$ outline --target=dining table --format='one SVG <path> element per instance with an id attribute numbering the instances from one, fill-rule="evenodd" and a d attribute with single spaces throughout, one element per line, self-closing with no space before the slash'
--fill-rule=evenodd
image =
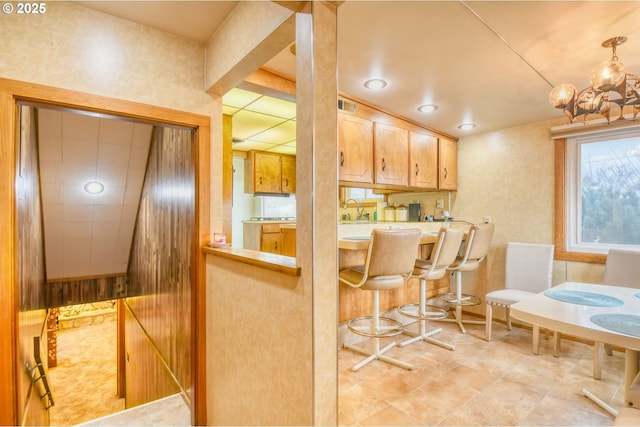
<path id="1" fill-rule="evenodd" d="M 516 303 L 511 306 L 511 317 L 532 324 L 535 330 L 541 328 L 599 343 L 605 343 L 625 349 L 625 404 L 629 406 L 629 388 L 639 369 L 640 339 L 640 290 L 636 288 L 589 283 L 567 281 Z M 613 416 L 617 416 L 618 410 L 602 400 L 589 390 L 583 388 L 582 393 Z M 534 353 L 537 353 L 537 343 L 534 343 Z M 595 346 L 596 352 L 600 346 Z"/>

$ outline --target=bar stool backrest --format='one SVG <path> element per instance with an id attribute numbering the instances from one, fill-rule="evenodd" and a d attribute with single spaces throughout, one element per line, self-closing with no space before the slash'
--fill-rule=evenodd
<path id="1" fill-rule="evenodd" d="M 430 256 L 429 260 L 434 269 L 445 269 L 454 262 L 460 250 L 460 246 L 464 235 L 464 230 L 461 229 L 447 228 L 442 227 L 439 231 L 436 241 L 436 243 Z"/>
<path id="2" fill-rule="evenodd" d="M 494 228 L 493 222 L 486 224 L 472 225 L 470 228 L 463 252 L 463 261 L 459 264 L 473 262 L 478 263 L 482 261 L 489 251 L 492 239 Z"/>
<path id="3" fill-rule="evenodd" d="M 396 230 L 374 229 L 372 232 L 365 271 L 368 271 L 368 276 L 379 276 L 400 275 L 406 278 L 412 273 L 419 245 L 421 232 L 419 229 L 406 229 Z"/>

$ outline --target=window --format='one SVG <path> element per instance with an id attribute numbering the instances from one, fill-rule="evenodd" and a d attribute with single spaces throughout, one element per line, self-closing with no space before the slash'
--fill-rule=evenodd
<path id="1" fill-rule="evenodd" d="M 565 184 L 564 211 L 564 246 L 566 251 L 590 254 L 606 254 L 610 248 L 640 248 L 640 132 L 595 137 L 574 137 L 566 140 L 564 186 Z"/>

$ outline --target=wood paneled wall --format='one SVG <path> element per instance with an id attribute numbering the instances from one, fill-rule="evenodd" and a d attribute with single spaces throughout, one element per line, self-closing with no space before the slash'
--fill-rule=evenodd
<path id="1" fill-rule="evenodd" d="M 124 298 L 128 295 L 127 290 L 127 279 L 126 275 L 118 276 L 78 279 L 80 280 L 56 281 L 47 283 L 48 293 L 48 307 L 58 307 Z"/>
<path id="2" fill-rule="evenodd" d="M 16 213 L 17 281 L 19 290 L 18 317 L 18 366 L 35 368 L 34 351 L 34 337 L 40 337 L 40 352 L 46 370 L 47 359 L 46 338 L 46 302 L 43 234 L 38 167 L 37 134 L 37 116 L 34 108 L 20 105 L 20 133 L 16 159 Z M 39 397 L 42 393 L 32 379 L 30 373 L 26 368 L 18 371 L 16 384 L 18 388 L 18 415 L 21 425 L 49 425 L 49 416 L 45 408 L 46 402 L 42 403 Z"/>
<path id="3" fill-rule="evenodd" d="M 169 375 L 151 375 L 143 366 L 130 372 L 127 365 L 127 385 L 136 383 L 134 390 L 127 388 L 127 402 L 143 403 L 147 401 L 146 390 L 172 390 L 166 381 L 175 381 L 189 398 L 192 389 L 191 318 L 191 290 L 196 272 L 197 240 L 194 235 L 195 207 L 195 151 L 193 145 L 193 131 L 170 128 L 154 128 L 153 137 L 134 238 L 128 275 L 130 295 L 137 295 L 126 299 L 125 304 L 132 318 L 125 325 L 126 343 L 132 337 L 147 335 L 149 345 L 125 346 L 130 360 L 144 361 L 151 357 L 156 358 L 169 371 Z"/>

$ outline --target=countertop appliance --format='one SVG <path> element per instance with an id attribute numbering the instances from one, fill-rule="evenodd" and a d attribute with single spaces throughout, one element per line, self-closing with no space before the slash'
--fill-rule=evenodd
<path id="1" fill-rule="evenodd" d="M 409 204 L 408 213 L 408 220 L 411 222 L 420 222 L 421 218 L 421 210 L 420 203 L 411 203 Z"/>

